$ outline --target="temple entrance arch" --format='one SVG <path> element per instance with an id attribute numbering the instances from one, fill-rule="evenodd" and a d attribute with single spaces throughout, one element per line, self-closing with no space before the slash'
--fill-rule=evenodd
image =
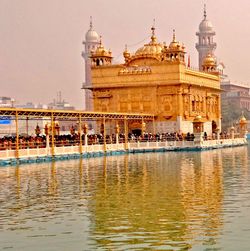
<path id="1" fill-rule="evenodd" d="M 129 124 L 130 131 L 136 136 L 138 136 L 142 135 L 142 125 L 141 121 L 133 121 L 133 122 Z"/>

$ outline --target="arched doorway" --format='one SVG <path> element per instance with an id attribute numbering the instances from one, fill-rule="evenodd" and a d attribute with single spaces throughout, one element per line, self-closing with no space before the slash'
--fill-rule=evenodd
<path id="1" fill-rule="evenodd" d="M 142 122 L 140 121 L 134 121 L 129 124 L 130 132 L 136 136 L 140 136 L 142 133 Z"/>

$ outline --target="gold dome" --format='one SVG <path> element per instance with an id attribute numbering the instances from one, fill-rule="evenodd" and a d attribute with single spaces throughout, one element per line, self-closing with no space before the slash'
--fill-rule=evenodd
<path id="1" fill-rule="evenodd" d="M 112 52 L 110 51 L 112 50 L 109 50 L 105 49 L 102 43 L 101 36 L 100 37 L 100 41 L 98 46 L 96 50 L 91 52 L 92 56 L 96 56 L 94 57 L 98 56 L 111 57 Z"/>
<path id="2" fill-rule="evenodd" d="M 127 48 L 127 45 L 125 45 L 125 49 L 123 53 L 123 55 L 125 59 L 130 57 L 130 53 Z"/>
<path id="3" fill-rule="evenodd" d="M 135 54 L 137 56 L 142 56 L 146 55 L 159 56 L 162 52 L 163 48 L 161 44 L 156 44 L 148 43 L 150 44 L 145 44 L 143 47 L 138 49 Z"/>
<path id="4" fill-rule="evenodd" d="M 150 43 L 146 44 L 142 47 L 137 50 L 135 54 L 135 56 L 152 56 L 156 57 L 160 55 L 161 55 L 163 49 L 163 45 L 159 43 L 157 43 L 157 39 L 154 32 L 155 30 L 155 28 L 153 27 L 150 29 L 152 30 L 152 34 Z"/>
<path id="5" fill-rule="evenodd" d="M 197 115 L 194 119 L 193 122 L 202 122 L 202 116 L 201 115 Z"/>
<path id="6" fill-rule="evenodd" d="M 246 124 L 247 123 L 247 119 L 245 117 L 243 113 L 242 113 L 241 117 L 239 121 L 240 124 Z"/>
<path id="7" fill-rule="evenodd" d="M 215 66 L 216 64 L 215 60 L 212 56 L 211 54 L 206 54 L 208 55 L 204 58 L 203 63 L 204 66 Z"/>
<path id="8" fill-rule="evenodd" d="M 173 39 L 169 46 L 169 49 L 172 50 L 184 50 L 184 45 L 177 41 L 176 42 L 175 30 L 173 30 Z"/>

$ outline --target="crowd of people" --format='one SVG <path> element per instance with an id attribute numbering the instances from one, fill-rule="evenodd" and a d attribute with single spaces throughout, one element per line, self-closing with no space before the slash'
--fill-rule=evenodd
<path id="1" fill-rule="evenodd" d="M 150 133 L 145 133 L 142 135 L 138 135 L 129 133 L 127 138 L 129 142 L 138 142 L 149 141 L 153 142 L 158 141 L 193 141 L 194 139 L 194 134 L 190 133 L 185 134 L 181 133 L 174 132 L 172 133 L 158 133 L 154 134 Z M 46 135 L 38 136 L 19 136 L 18 145 L 19 149 L 34 148 L 46 148 Z M 76 132 L 75 134 L 61 135 L 55 135 L 54 142 L 56 147 L 66 146 L 79 145 L 80 143 L 80 137 Z M 0 150 L 5 150 L 7 149 L 12 150 L 16 149 L 16 136 L 5 136 L 0 139 Z M 91 134 L 87 136 L 87 144 L 89 145 L 100 144 L 104 144 L 104 138 L 103 134 Z M 105 143 L 108 144 L 116 143 L 116 134 L 106 135 Z M 125 142 L 125 134 L 119 134 L 119 143 Z M 204 140 L 215 139 L 214 134 L 212 137 L 208 137 L 206 133 L 204 133 Z M 221 138 L 226 138 L 229 136 L 225 133 L 221 133 Z M 82 145 L 85 145 L 85 136 L 83 133 L 82 138 Z M 49 141 L 51 146 L 52 142 L 51 135 Z"/>

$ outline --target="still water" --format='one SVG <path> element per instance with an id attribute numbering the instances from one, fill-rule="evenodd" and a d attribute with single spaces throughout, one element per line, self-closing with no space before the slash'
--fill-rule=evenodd
<path id="1" fill-rule="evenodd" d="M 0 250 L 36 251 L 101 250 L 221 250 L 250 250 L 250 182 L 249 147 L 248 146 L 200 152 L 178 152 L 135 154 L 38 164 L 22 165 L 18 167 L 6 167 L 0 168 Z"/>

